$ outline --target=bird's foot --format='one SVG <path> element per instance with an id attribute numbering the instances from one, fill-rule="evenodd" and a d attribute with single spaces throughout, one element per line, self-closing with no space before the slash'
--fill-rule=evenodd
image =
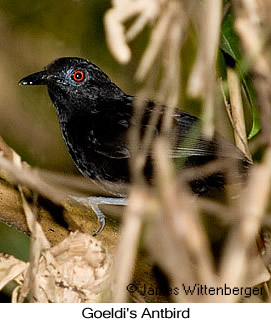
<path id="1" fill-rule="evenodd" d="M 103 231 L 103 230 L 105 226 L 105 216 L 101 210 L 100 211 L 99 205 L 103 204 L 110 205 L 116 205 L 125 206 L 129 203 L 127 198 L 117 197 L 110 197 L 94 196 L 86 197 L 70 196 L 71 198 L 80 203 L 81 203 L 86 206 L 90 206 L 97 217 L 99 222 L 101 223 L 100 227 L 97 232 L 92 235 L 95 236 L 99 234 Z"/>

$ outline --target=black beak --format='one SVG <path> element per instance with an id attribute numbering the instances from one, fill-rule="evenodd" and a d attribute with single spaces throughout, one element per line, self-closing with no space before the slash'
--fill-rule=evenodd
<path id="1" fill-rule="evenodd" d="M 48 82 L 48 75 L 46 71 L 42 71 L 29 75 L 25 77 L 19 81 L 19 85 L 46 85 Z"/>

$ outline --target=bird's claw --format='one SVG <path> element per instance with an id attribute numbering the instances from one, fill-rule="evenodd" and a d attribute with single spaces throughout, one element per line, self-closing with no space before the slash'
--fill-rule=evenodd
<path id="1" fill-rule="evenodd" d="M 128 204 L 128 200 L 126 198 L 118 197 L 99 197 L 101 196 L 81 197 L 71 196 L 73 199 L 85 205 L 90 206 L 97 217 L 99 222 L 101 223 L 100 227 L 97 232 L 94 233 L 93 236 L 96 236 L 100 234 L 103 230 L 105 226 L 105 216 L 99 207 L 100 204 L 115 205 L 122 205 L 124 206 Z"/>
<path id="2" fill-rule="evenodd" d="M 97 232 L 94 233 L 93 236 L 96 236 L 100 234 L 103 230 L 105 226 L 105 217 L 102 213 L 102 218 L 99 214 L 98 216 L 97 214 L 98 220 L 101 224 L 100 227 Z"/>

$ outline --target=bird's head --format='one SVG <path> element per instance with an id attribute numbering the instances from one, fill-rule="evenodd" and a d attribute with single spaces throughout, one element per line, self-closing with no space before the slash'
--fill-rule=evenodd
<path id="1" fill-rule="evenodd" d="M 116 96 L 122 96 L 123 92 L 112 82 L 108 76 L 95 65 L 85 59 L 73 57 L 64 57 L 56 60 L 50 64 L 43 70 L 25 77 L 18 83 L 21 85 L 46 85 L 50 96 L 57 109 L 57 110 L 65 108 L 68 106 L 82 106 L 86 105 L 86 100 L 94 102 L 98 97 L 102 98 Z"/>

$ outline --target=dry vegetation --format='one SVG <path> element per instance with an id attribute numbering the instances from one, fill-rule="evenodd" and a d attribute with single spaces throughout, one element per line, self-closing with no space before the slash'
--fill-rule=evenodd
<path id="1" fill-rule="evenodd" d="M 130 191 L 129 205 L 125 208 L 119 235 L 113 230 L 108 232 L 109 237 L 98 236 L 97 240 L 86 235 L 79 235 L 79 242 L 71 235 L 59 245 L 52 248 L 37 220 L 37 193 L 59 204 L 74 189 L 98 193 L 98 188 L 85 183 L 80 184 L 74 179 L 62 180 L 47 173 L 33 172 L 28 166 L 21 164 L 18 156 L 1 142 L 0 161 L 1 177 L 10 182 L 19 184 L 19 190 L 28 228 L 32 235 L 32 255 L 30 265 L 5 257 L 1 262 L 1 269 L 5 268 L 7 274 L 0 277 L 1 287 L 9 280 L 16 279 L 20 285 L 14 292 L 13 301 L 22 301 L 27 294 L 31 301 L 104 301 L 125 302 L 131 298 L 135 301 L 147 301 L 149 296 L 139 294 L 143 284 L 148 288 L 163 288 L 152 279 L 144 276 L 144 270 L 139 271 L 142 275 L 135 274 L 139 266 L 139 253 L 143 249 L 152 263 L 157 265 L 167 278 L 170 288 L 180 287 L 179 295 L 171 295 L 170 300 L 178 302 L 270 302 L 270 244 L 271 128 L 271 76 L 270 39 L 271 31 L 270 20 L 271 8 L 268 0 L 233 0 L 225 4 L 220 0 L 148 0 L 114 0 L 112 8 L 105 15 L 105 26 L 108 45 L 115 58 L 121 63 L 126 63 L 133 58 L 129 44 L 147 25 L 151 26 L 150 40 L 137 69 L 136 78 L 143 84 L 139 96 L 153 96 L 172 107 L 190 97 L 196 98 L 202 102 L 203 131 L 206 136 L 212 136 L 216 128 L 222 106 L 229 114 L 236 144 L 249 159 L 262 146 L 262 158 L 252 166 L 246 184 L 228 188 L 228 203 L 193 197 L 181 183 L 192 174 L 188 172 L 176 173 L 168 154 L 168 142 L 162 138 L 153 139 L 152 127 L 141 140 L 137 129 L 132 129 L 130 138 L 134 146 L 142 147 L 133 153 L 131 168 L 135 179 Z M 262 127 L 253 146 L 248 145 L 244 113 L 245 98 L 242 77 L 237 68 L 226 67 L 226 79 L 223 83 L 218 79 L 216 70 L 222 20 L 230 9 L 234 14 L 234 25 L 241 41 L 243 61 L 247 72 L 251 73 Z M 258 286 L 265 293 L 246 298 L 235 295 L 187 295 L 181 291 L 183 284 L 192 286 L 196 284 L 218 287 L 226 285 L 230 287 L 249 287 Z M 218 258 L 214 258 L 210 246 L 210 236 L 203 221 L 205 214 L 210 213 L 213 220 L 230 229 Z M 197 39 L 196 55 L 183 93 L 180 93 L 183 67 L 182 62 L 183 46 L 192 27 Z M 145 183 L 142 172 L 148 150 L 153 150 L 156 161 L 156 188 L 151 188 Z M 68 250 L 72 251 L 81 280 L 76 282 L 69 277 L 70 256 Z M 162 123 L 166 133 L 171 127 L 172 108 L 169 108 Z M 136 293 L 129 294 L 126 288 L 134 280 L 139 289 Z M 82 253 L 83 238 L 86 245 L 96 245 Z M 70 295 L 63 294 L 64 284 L 70 287 Z M 71 215 L 67 215 L 69 225 L 75 221 Z M 139 111 L 143 104 L 137 101 L 136 107 Z M 156 117 L 155 112 L 151 121 L 155 125 Z M 127 22 L 134 18 L 127 31 Z M 113 241 L 113 246 L 110 250 L 108 242 Z M 224 165 L 209 165 L 208 167 L 219 167 Z M 104 245 L 97 244 L 100 239 Z M 71 227 L 81 229 L 79 225 Z M 157 296 L 154 300 L 162 300 Z M 209 172 L 208 168 L 202 171 Z"/>

